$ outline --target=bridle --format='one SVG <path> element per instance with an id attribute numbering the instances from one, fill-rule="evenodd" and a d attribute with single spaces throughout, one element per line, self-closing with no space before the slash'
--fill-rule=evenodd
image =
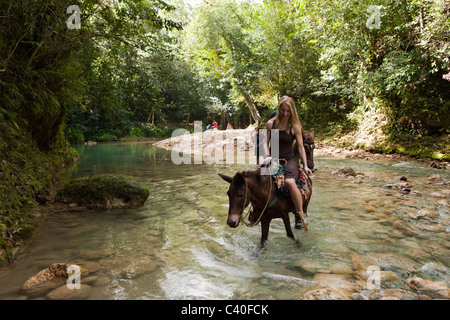
<path id="1" fill-rule="evenodd" d="M 269 202 L 271 194 L 273 182 L 271 177 L 269 177 L 269 181 L 270 185 L 268 197 L 264 208 L 258 218 L 256 222 L 250 223 L 244 220 L 248 217 L 249 213 L 250 215 L 250 209 L 249 211 L 245 217 L 243 217 L 243 214 L 248 204 L 246 205 L 247 201 L 247 197 L 248 191 L 247 181 L 244 176 L 245 186 L 245 195 L 242 213 L 241 215 L 241 219 L 245 224 L 248 227 L 252 227 L 258 224 L 260 221 L 266 209 L 270 208 L 273 204 L 275 204 L 278 199 L 278 197 L 275 198 L 269 206 Z"/>

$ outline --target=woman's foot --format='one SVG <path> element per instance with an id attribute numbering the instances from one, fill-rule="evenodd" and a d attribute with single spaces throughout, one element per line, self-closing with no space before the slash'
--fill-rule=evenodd
<path id="1" fill-rule="evenodd" d="M 302 228 L 306 231 L 304 232 L 308 232 L 307 223 L 307 215 L 306 213 L 298 212 L 297 213 L 295 216 L 295 228 L 298 229 L 302 229 Z"/>

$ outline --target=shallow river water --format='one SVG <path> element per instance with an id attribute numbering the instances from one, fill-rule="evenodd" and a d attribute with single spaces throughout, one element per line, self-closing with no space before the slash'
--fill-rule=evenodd
<path id="1" fill-rule="evenodd" d="M 375 266 L 384 271 L 392 271 L 398 278 L 382 283 L 380 289 L 403 288 L 405 279 L 416 276 L 450 285 L 449 230 L 449 186 L 442 182 L 450 179 L 448 172 L 398 160 L 339 159 L 330 157 L 315 157 L 316 170 L 313 176 L 313 193 L 309 208 L 309 233 L 293 229 L 297 240 L 287 239 L 282 220 L 272 220 L 268 241 L 264 249 L 259 248 L 260 226 L 249 228 L 241 224 L 237 229 L 231 229 L 226 224 L 228 205 L 227 190 L 229 185 L 218 176 L 217 172 L 232 175 L 238 171 L 255 169 L 255 164 L 233 165 L 173 165 L 170 152 L 153 146 L 147 142 L 134 143 L 111 143 L 77 147 L 81 157 L 72 178 L 105 173 L 123 174 L 136 177 L 150 187 L 150 195 L 144 206 L 138 209 L 97 211 L 93 210 L 74 210 L 43 215 L 36 229 L 35 239 L 21 250 L 12 263 L 0 268 L 0 299 L 21 298 L 18 289 L 26 279 L 55 262 L 63 262 L 85 264 L 96 275 L 88 299 L 297 299 L 320 282 L 335 281 L 330 275 L 345 275 L 346 283 L 357 284 L 355 278 L 347 277 L 359 267 L 366 271 L 367 266 Z M 356 178 L 333 174 L 335 170 L 348 165 L 361 175 Z M 409 179 L 411 192 L 403 195 L 398 188 L 401 175 Z M 426 208 L 428 214 L 417 214 Z"/>

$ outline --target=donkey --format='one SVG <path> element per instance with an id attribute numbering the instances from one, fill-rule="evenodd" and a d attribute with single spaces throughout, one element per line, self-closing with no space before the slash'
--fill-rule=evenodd
<path id="1" fill-rule="evenodd" d="M 262 235 L 261 238 L 261 245 L 263 246 L 268 237 L 269 228 L 271 220 L 275 218 L 282 218 L 286 231 L 288 237 L 294 239 L 294 235 L 291 228 L 289 216 L 289 212 L 294 211 L 295 207 L 290 198 L 278 197 L 275 183 L 270 175 L 261 175 L 258 170 L 255 171 L 245 171 L 236 173 L 234 177 L 230 177 L 222 174 L 218 175 L 223 179 L 231 184 L 227 193 L 229 200 L 229 209 L 227 223 L 230 227 L 235 228 L 239 225 L 243 211 L 251 202 L 253 206 L 253 211 L 249 217 L 251 221 L 255 221 L 260 218 Z M 309 186 L 308 191 L 303 195 L 303 211 L 307 214 L 307 208 L 312 192 L 312 183 L 309 177 L 305 174 L 307 178 Z"/>
<path id="2" fill-rule="evenodd" d="M 229 209 L 227 223 L 230 227 L 235 228 L 239 225 L 243 211 L 251 202 L 253 206 L 253 210 L 249 216 L 250 221 L 257 222 L 260 218 L 262 234 L 261 241 L 262 246 L 267 239 L 271 220 L 275 218 L 282 218 L 286 231 L 288 237 L 294 238 L 290 224 L 289 212 L 295 212 L 295 206 L 290 198 L 278 197 L 277 190 L 275 183 L 270 175 L 261 175 L 259 170 L 253 171 L 245 171 L 236 173 L 234 177 L 230 177 L 219 173 L 219 177 L 231 184 L 227 193 L 229 200 Z M 303 144 L 305 150 L 307 163 L 309 168 L 314 171 L 314 165 L 313 154 L 315 146 L 314 141 L 315 130 L 310 132 L 302 131 Z M 312 181 L 306 173 L 303 173 L 306 178 L 308 187 L 302 195 L 303 199 L 303 212 L 307 215 L 307 209 L 312 193 Z M 294 154 L 300 166 L 300 157 L 295 141 L 293 145 Z M 296 225 L 299 225 L 299 218 L 295 214 Z"/>

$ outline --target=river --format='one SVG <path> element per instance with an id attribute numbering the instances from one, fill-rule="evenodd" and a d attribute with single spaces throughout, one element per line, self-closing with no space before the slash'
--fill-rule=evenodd
<path id="1" fill-rule="evenodd" d="M 315 158 L 316 171 L 313 176 L 313 193 L 309 208 L 309 233 L 293 229 L 297 240 L 287 239 L 282 220 L 272 220 L 268 241 L 264 249 L 260 249 L 260 225 L 250 229 L 242 224 L 234 230 L 226 225 L 228 201 L 226 193 L 228 186 L 216 173 L 231 175 L 238 171 L 255 169 L 255 164 L 213 165 L 174 165 L 171 160 L 171 152 L 154 146 L 148 142 L 110 143 L 75 147 L 82 156 L 73 173 L 72 178 L 104 173 L 123 174 L 136 177 L 150 187 L 150 195 L 144 206 L 138 209 L 117 210 L 71 210 L 43 215 L 37 224 L 34 240 L 19 251 L 14 261 L 0 269 L 0 299 L 21 299 L 18 289 L 26 279 L 55 262 L 65 262 L 93 266 L 95 278 L 88 299 L 297 299 L 319 283 L 348 286 L 359 295 L 370 297 L 371 293 L 355 288 L 362 284 L 352 276 L 356 269 L 370 266 L 391 272 L 393 279 L 382 281 L 380 290 L 404 290 L 403 299 L 417 299 L 417 295 L 408 293 L 403 281 L 415 275 L 450 286 L 449 231 L 449 186 L 450 174 L 446 171 L 425 167 L 417 163 L 390 159 L 377 160 L 345 159 L 324 156 Z M 335 174 L 335 170 L 348 165 L 360 174 L 356 178 Z M 401 176 L 407 177 L 411 192 L 405 195 L 398 188 Z"/>

